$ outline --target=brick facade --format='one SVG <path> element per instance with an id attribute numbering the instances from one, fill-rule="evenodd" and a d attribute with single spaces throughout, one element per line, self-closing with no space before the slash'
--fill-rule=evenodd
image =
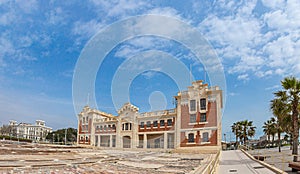
<path id="1" fill-rule="evenodd" d="M 86 106 L 78 116 L 78 144 L 105 147 L 130 148 L 174 148 L 200 146 L 219 146 L 221 139 L 221 120 L 222 98 L 222 91 L 217 87 L 208 88 L 208 84 L 202 84 L 202 81 L 197 81 L 185 91 L 179 92 L 175 98 L 177 103 L 176 108 L 168 110 L 140 113 L 138 108 L 130 103 L 126 103 L 123 107 L 119 109 L 117 116 L 99 111 Z"/>

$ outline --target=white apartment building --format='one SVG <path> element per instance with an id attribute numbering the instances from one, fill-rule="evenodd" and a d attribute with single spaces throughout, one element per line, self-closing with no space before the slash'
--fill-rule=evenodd
<path id="1" fill-rule="evenodd" d="M 52 128 L 45 125 L 45 121 L 41 120 L 36 120 L 35 124 L 23 123 L 19 123 L 19 125 L 16 121 L 12 120 L 11 120 L 9 124 L 11 126 L 13 126 L 13 135 L 19 138 L 23 138 L 30 139 L 36 141 L 45 141 L 47 134 L 52 132 Z"/>

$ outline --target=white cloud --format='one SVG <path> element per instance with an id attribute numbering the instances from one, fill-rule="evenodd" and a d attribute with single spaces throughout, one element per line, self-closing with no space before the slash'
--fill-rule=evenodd
<path id="1" fill-rule="evenodd" d="M 285 0 L 262 0 L 263 5 L 270 8 L 275 9 L 281 8 L 284 7 L 285 3 Z"/>
<path id="2" fill-rule="evenodd" d="M 85 22 L 79 21 L 75 22 L 74 26 L 72 30 L 72 32 L 74 35 L 78 35 L 82 38 L 86 39 L 89 38 L 98 32 L 104 25 L 100 22 L 94 19 L 91 20 L 87 22 Z"/>
<path id="3" fill-rule="evenodd" d="M 245 77 L 245 73 L 247 74 L 251 73 L 260 78 L 273 75 L 280 75 L 293 73 L 299 74 L 300 61 L 300 1 L 295 0 L 287 1 L 280 1 L 264 0 L 263 4 L 270 9 L 264 13 L 259 18 L 252 13 L 256 5 L 256 1 L 244 2 L 233 2 L 223 1 L 219 3 L 216 11 L 208 16 L 199 26 L 204 35 L 211 41 L 216 48 L 217 53 L 222 57 L 225 64 L 231 64 L 227 67 L 229 73 L 236 73 L 240 79 Z M 232 13 L 224 13 L 221 9 L 227 9 Z M 248 75 L 247 78 L 253 78 Z"/>
<path id="4" fill-rule="evenodd" d="M 158 73 L 154 71 L 147 71 L 141 74 L 141 75 L 145 77 L 146 79 L 150 79 L 156 75 Z"/>
<path id="5" fill-rule="evenodd" d="M 114 1 L 108 0 L 104 0 L 100 1 L 96 0 L 91 0 L 91 2 L 95 5 L 96 9 L 101 17 L 104 17 L 101 15 L 105 15 L 107 17 L 121 17 L 121 18 L 132 14 L 136 14 L 140 11 L 149 6 L 149 3 L 142 1 L 134 0 L 130 1 L 124 0 L 112 0 Z"/>
<path id="6" fill-rule="evenodd" d="M 241 94 L 233 92 L 228 92 L 228 94 L 226 95 L 231 96 L 236 96 Z"/>
<path id="7" fill-rule="evenodd" d="M 61 73 L 62 76 L 68 78 L 72 78 L 73 77 L 74 69 L 70 69 L 72 70 L 67 70 Z"/>
<path id="8" fill-rule="evenodd" d="M 139 37 L 129 40 L 120 47 L 115 54 L 116 57 L 123 58 L 127 58 L 131 57 L 136 54 L 143 51 L 148 50 L 154 50 L 167 48 L 171 46 L 172 44 L 172 42 L 171 41 L 150 36 L 145 36 L 143 37 Z"/>
<path id="9" fill-rule="evenodd" d="M 241 74 L 243 75 L 239 75 L 237 78 L 238 80 L 247 81 L 249 80 L 249 75 L 247 74 Z"/>
<path id="10" fill-rule="evenodd" d="M 36 0 L 26 0 L 26 2 L 25 2 L 22 0 L 16 0 L 15 2 L 24 13 L 32 13 L 37 10 L 38 10 L 38 1 Z"/>
<path id="11" fill-rule="evenodd" d="M 11 12 L 6 12 L 8 13 L 3 13 L 0 17 L 0 25 L 8 25 L 15 21 L 17 17 L 16 16 L 15 14 Z"/>
<path id="12" fill-rule="evenodd" d="M 276 90 L 280 88 L 280 85 L 273 85 L 275 86 L 271 86 L 264 89 L 267 90 L 275 90 L 276 88 Z"/>
<path id="13" fill-rule="evenodd" d="M 57 7 L 57 8 L 51 10 L 48 15 L 48 19 L 49 23 L 55 25 L 62 24 L 66 24 L 66 14 L 61 7 Z"/>

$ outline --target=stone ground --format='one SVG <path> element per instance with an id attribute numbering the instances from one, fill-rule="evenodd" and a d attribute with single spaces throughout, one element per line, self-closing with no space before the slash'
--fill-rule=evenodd
<path id="1" fill-rule="evenodd" d="M 178 153 L 174 153 L 166 151 L 162 151 L 155 150 L 149 151 L 135 150 L 118 150 L 100 149 L 84 148 L 69 146 L 55 146 L 49 145 L 29 144 L 5 141 L 0 141 L 0 173 L 40 173 L 59 174 L 80 173 L 121 174 L 145 174 L 149 173 L 158 174 L 169 174 L 174 173 L 179 174 L 194 173 L 205 168 L 208 163 L 214 158 L 215 154 Z"/>
<path id="2" fill-rule="evenodd" d="M 292 172 L 291 168 L 288 167 L 288 163 L 293 161 L 292 152 L 290 149 L 290 146 L 286 146 L 281 148 L 282 152 L 278 152 L 278 147 L 274 148 L 259 149 L 251 150 L 247 151 L 252 155 L 261 155 L 266 156 L 266 158 L 265 162 L 274 166 L 288 173 L 292 173 L 291 174 L 296 173 L 298 172 Z M 300 158 L 299 156 L 298 158 Z"/>

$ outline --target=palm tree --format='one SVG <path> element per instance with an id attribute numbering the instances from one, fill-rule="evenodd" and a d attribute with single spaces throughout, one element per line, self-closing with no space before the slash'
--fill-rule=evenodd
<path id="1" fill-rule="evenodd" d="M 300 95 L 299 97 L 300 91 L 300 81 L 294 77 L 285 77 L 281 82 L 282 86 L 284 89 L 286 93 L 287 97 L 287 101 L 290 106 L 291 106 L 292 117 L 292 121 L 293 139 L 293 146 L 292 153 L 294 156 L 293 161 L 296 162 L 298 158 L 297 156 L 298 154 L 298 148 L 299 130 L 298 119 L 300 107 L 299 108 L 300 99 Z"/>
<path id="2" fill-rule="evenodd" d="M 292 126 L 289 126 L 291 122 L 290 117 L 290 107 L 288 107 L 287 102 L 287 97 L 285 92 L 283 91 L 277 91 L 279 92 L 275 92 L 274 94 L 276 98 L 272 100 L 271 101 L 271 107 L 270 107 L 272 111 L 274 116 L 276 117 L 276 120 L 275 124 L 277 132 L 278 138 L 278 149 L 280 153 L 281 151 L 281 134 L 284 130 L 288 134 L 290 130 L 288 129 Z"/>
<path id="3" fill-rule="evenodd" d="M 255 135 L 255 131 L 256 127 L 254 126 L 253 125 L 253 121 L 243 120 L 245 121 L 241 121 L 240 123 L 242 128 L 241 137 L 239 137 L 243 139 L 243 144 L 245 145 L 247 144 L 247 140 L 250 139 L 247 137 L 253 137 Z"/>
<path id="4" fill-rule="evenodd" d="M 270 132 L 272 136 L 272 148 L 274 145 L 275 134 L 277 133 L 277 129 L 276 120 L 273 116 L 270 120 L 271 121 L 271 125 L 270 130 L 271 128 Z"/>
<path id="5" fill-rule="evenodd" d="M 237 148 L 238 143 L 238 139 L 240 136 L 242 128 L 240 124 L 240 122 L 235 122 L 237 123 L 233 123 L 233 125 L 231 127 L 232 131 L 235 135 L 236 139 L 235 148 Z"/>
<path id="6" fill-rule="evenodd" d="M 272 121 L 270 120 L 266 120 L 268 121 L 264 122 L 264 124 L 262 128 L 263 128 L 263 132 L 267 135 L 267 144 L 269 147 L 270 142 L 271 128 L 272 130 L 271 126 L 272 128 Z"/>

